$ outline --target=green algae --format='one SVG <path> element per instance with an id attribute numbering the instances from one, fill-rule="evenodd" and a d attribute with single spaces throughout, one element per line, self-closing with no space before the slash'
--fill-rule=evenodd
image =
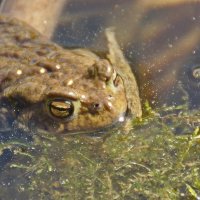
<path id="1" fill-rule="evenodd" d="M 4 142 L 5 148 L 15 148 L 13 159 L 5 166 L 0 175 L 1 184 L 0 191 L 1 198 L 6 199 L 12 199 L 13 191 L 16 199 L 128 199 L 197 199 L 200 194 L 200 128 L 200 114 L 198 110 L 194 111 L 189 111 L 185 106 L 173 107 L 165 107 L 156 111 L 151 109 L 147 103 L 146 105 L 145 116 L 141 119 L 137 119 L 132 122 L 132 127 L 126 128 L 122 127 L 111 130 L 100 137 L 92 137 L 88 135 L 81 135 L 71 136 L 63 135 L 58 136 L 42 133 L 35 135 L 33 140 L 24 146 L 19 143 Z"/>

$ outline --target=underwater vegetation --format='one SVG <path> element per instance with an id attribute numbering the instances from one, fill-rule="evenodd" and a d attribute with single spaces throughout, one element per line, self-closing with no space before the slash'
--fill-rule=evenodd
<path id="1" fill-rule="evenodd" d="M 134 120 L 131 128 L 122 127 L 113 129 L 101 136 L 80 135 L 68 136 L 67 135 L 57 136 L 46 133 L 38 133 L 32 136 L 32 139 L 24 139 L 22 136 L 17 139 L 13 137 L 8 140 L 2 141 L 0 148 L 3 156 L 7 152 L 8 161 L 0 160 L 1 164 L 0 183 L 0 197 L 4 199 L 12 199 L 14 193 L 16 199 L 128 199 L 197 199 L 200 194 L 200 114 L 198 109 L 191 111 L 184 105 L 180 106 L 164 107 L 158 110 L 152 110 L 150 106 L 146 103 L 145 114 L 143 118 Z"/>

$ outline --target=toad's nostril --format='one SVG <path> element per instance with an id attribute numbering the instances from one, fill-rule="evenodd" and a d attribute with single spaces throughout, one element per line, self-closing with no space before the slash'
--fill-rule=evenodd
<path id="1" fill-rule="evenodd" d="M 89 108 L 89 109 L 92 114 L 96 114 L 97 113 L 101 110 L 102 106 L 101 103 L 94 103 L 90 105 Z"/>
<path id="2" fill-rule="evenodd" d="M 99 108 L 100 104 L 96 103 L 95 105 L 94 103 L 94 108 Z"/>

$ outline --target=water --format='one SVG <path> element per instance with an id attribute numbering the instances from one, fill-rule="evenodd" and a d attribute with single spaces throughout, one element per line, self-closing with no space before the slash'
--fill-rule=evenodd
<path id="1" fill-rule="evenodd" d="M 200 3 L 189 3 L 182 1 L 165 1 L 164 5 L 161 1 L 129 0 L 89 0 L 85 1 L 77 0 L 69 0 L 63 10 L 54 35 L 53 40 L 66 47 L 87 47 L 103 55 L 107 49 L 104 34 L 104 28 L 114 26 L 119 43 L 126 55 L 138 80 L 143 103 L 144 115 L 142 120 L 132 120 L 131 127 L 117 127 L 97 137 L 92 137 L 86 134 L 73 136 L 61 135 L 54 135 L 46 133 L 36 133 L 28 137 L 23 136 L 24 132 L 6 133 L 11 136 L 2 137 L 0 149 L 3 154 L 0 160 L 1 167 L 0 176 L 0 199 L 6 199 L 114 199 L 197 199 L 200 194 L 200 159 L 199 155 L 200 129 L 200 116 L 198 102 L 192 100 L 199 97 L 198 79 L 194 81 L 195 87 L 190 86 L 191 82 L 187 74 L 189 69 L 199 64 L 199 45 L 200 38 L 199 29 Z M 194 101 L 197 108 L 191 110 Z"/>
<path id="2" fill-rule="evenodd" d="M 123 1 L 119 0 L 115 1 L 111 0 L 107 1 L 87 1 L 77 0 L 68 2 L 63 10 L 62 17 L 58 23 L 56 32 L 53 38 L 53 40 L 66 47 L 86 47 L 99 52 L 106 51 L 106 42 L 104 32 L 105 28 L 110 27 L 115 27 L 115 30 L 119 44 L 125 53 L 137 77 L 143 102 L 147 100 L 155 107 L 165 104 L 177 104 L 182 103 L 180 98 L 179 81 L 183 86 L 191 83 L 186 81 L 187 77 L 187 70 L 192 67 L 200 63 L 199 50 L 200 36 L 200 31 L 199 27 L 200 23 L 200 3 L 192 2 L 176 1 L 163 3 L 160 1 L 155 2 L 151 1 L 127 0 Z M 199 93 L 199 86 L 195 93 Z M 192 101 L 194 95 L 189 97 Z"/>

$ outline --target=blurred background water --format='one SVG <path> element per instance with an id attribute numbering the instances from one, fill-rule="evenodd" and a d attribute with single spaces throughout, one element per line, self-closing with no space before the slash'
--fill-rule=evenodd
<path id="1" fill-rule="evenodd" d="M 96 0 L 89 0 L 85 1 L 81 0 L 67 0 L 63 9 L 53 36 L 53 40 L 65 47 L 84 47 L 89 48 L 96 52 L 106 52 L 106 42 L 104 32 L 105 28 L 114 26 L 118 41 L 130 64 L 137 78 L 141 96 L 144 103 L 147 99 L 153 107 L 157 107 L 166 104 L 170 105 L 174 104 L 176 105 L 182 103 L 180 85 L 185 89 L 194 90 L 193 92 L 190 92 L 190 100 L 192 105 L 198 104 L 197 96 L 200 96 L 199 77 L 196 81 L 196 87 L 192 87 L 193 80 L 188 78 L 188 69 L 199 65 L 200 61 L 199 51 L 200 35 L 200 2 L 196 1 L 187 1 L 181 0 L 169 1 L 123 0 L 104 0 L 100 1 Z"/>

